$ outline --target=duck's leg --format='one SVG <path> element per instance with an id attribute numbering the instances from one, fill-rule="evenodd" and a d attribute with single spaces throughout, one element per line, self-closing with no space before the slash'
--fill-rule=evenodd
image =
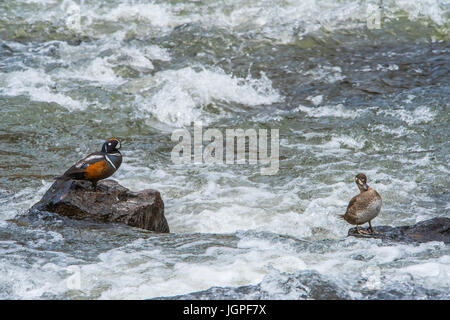
<path id="1" fill-rule="evenodd" d="M 371 234 L 375 233 L 374 232 L 374 230 L 371 224 L 371 221 L 367 222 L 369 223 L 369 229 Z"/>
<path id="2" fill-rule="evenodd" d="M 92 183 L 93 191 L 97 191 L 97 181 L 91 181 Z"/>

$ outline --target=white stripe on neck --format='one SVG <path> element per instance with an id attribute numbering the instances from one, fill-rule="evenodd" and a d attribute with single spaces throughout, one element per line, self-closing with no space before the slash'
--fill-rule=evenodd
<path id="1" fill-rule="evenodd" d="M 108 154 L 105 154 L 105 157 L 108 162 L 112 165 L 115 170 L 117 169 L 113 162 L 111 160 L 108 156 Z"/>

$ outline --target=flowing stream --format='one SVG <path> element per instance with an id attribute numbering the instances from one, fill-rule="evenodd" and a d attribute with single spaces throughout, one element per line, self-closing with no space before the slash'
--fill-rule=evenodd
<path id="1" fill-rule="evenodd" d="M 297 0 L 202 0 L 194 1 L 68 0 L 1 0 L 0 4 L 0 299 L 143 299 L 186 294 L 214 287 L 256 286 L 273 299 L 313 298 L 304 279 L 314 280 L 316 290 L 338 287 L 337 297 L 348 299 L 450 299 L 450 247 L 441 242 L 413 244 L 347 237 L 350 225 L 336 216 L 345 212 L 349 200 L 358 193 L 353 177 L 361 171 L 368 176 L 368 184 L 383 196 L 383 209 L 372 225 L 402 226 L 439 216 L 449 216 L 449 187 L 450 1 L 440 0 Z M 56 177 L 89 152 L 99 151 L 104 140 L 112 136 L 121 138 L 124 162 L 113 178 L 132 191 L 151 188 L 161 191 L 171 234 L 157 234 L 135 228 L 58 220 L 22 225 L 7 221 L 37 203 Z M 170 137 L 175 128 L 191 128 L 192 121 L 202 122 L 205 129 L 279 129 L 279 171 L 274 175 L 261 175 L 259 164 L 173 164 L 170 154 L 175 144 Z M 79 275 L 79 284 L 73 287 L 73 275 Z M 209 298 L 221 298 L 212 292 Z"/>

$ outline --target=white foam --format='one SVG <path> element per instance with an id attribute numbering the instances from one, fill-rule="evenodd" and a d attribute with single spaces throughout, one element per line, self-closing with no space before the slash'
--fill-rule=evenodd
<path id="1" fill-rule="evenodd" d="M 52 0 L 41 1 L 29 0 L 35 7 L 31 10 L 15 13 L 30 22 L 37 21 L 54 21 L 63 19 L 66 23 L 79 14 L 80 23 L 71 31 L 89 35 L 106 35 L 114 30 L 118 24 L 128 31 L 143 35 L 151 33 L 168 33 L 176 27 L 182 24 L 199 24 L 206 27 L 213 27 L 226 28 L 234 32 L 240 32 L 244 30 L 257 30 L 262 36 L 285 43 L 301 39 L 308 33 L 323 30 L 329 31 L 362 27 L 366 26 L 373 13 L 369 8 L 379 8 L 379 0 L 369 0 L 361 2 L 350 0 L 338 1 L 312 0 L 273 2 L 275 1 L 244 2 L 237 0 L 230 0 L 225 3 L 207 2 L 160 3 L 125 0 L 119 2 L 100 4 L 93 2 L 82 2 L 67 0 L 59 6 Z M 438 26 L 444 26 L 447 20 L 445 6 L 441 5 L 440 1 L 430 0 L 412 2 L 407 0 L 394 0 L 383 3 L 383 15 L 392 19 L 402 16 L 406 13 L 410 21 L 420 21 L 427 24 L 430 20 Z M 71 8 L 76 8 L 75 13 Z"/>
<path id="2" fill-rule="evenodd" d="M 304 74 L 305 76 L 309 76 L 315 81 L 323 81 L 327 83 L 333 83 L 337 81 L 343 80 L 345 78 L 342 74 L 342 69 L 338 66 L 320 65 L 314 69 L 306 71 Z"/>
<path id="3" fill-rule="evenodd" d="M 138 109 L 144 114 L 140 116 L 151 114 L 160 121 L 177 126 L 189 125 L 193 120 L 200 120 L 209 121 L 209 117 L 204 116 L 204 108 L 211 104 L 217 107 L 217 103 L 225 103 L 232 102 L 249 106 L 255 106 L 274 103 L 282 100 L 278 91 L 272 88 L 271 81 L 262 73 L 258 80 L 250 77 L 241 78 L 226 74 L 222 69 L 218 68 L 197 70 L 191 67 L 181 69 L 161 71 L 153 77 L 149 77 L 147 84 L 141 91 L 153 91 L 149 96 L 144 94 L 136 99 Z M 142 79 L 140 83 L 142 89 Z"/>
<path id="4" fill-rule="evenodd" d="M 154 68 L 152 61 L 158 60 L 163 61 L 170 61 L 170 54 L 166 49 L 153 45 L 142 47 L 129 44 L 123 45 L 124 32 L 118 31 L 106 40 L 99 41 L 95 43 L 83 43 L 78 46 L 71 46 L 65 43 L 58 43 L 58 52 L 64 65 L 69 66 L 68 68 L 61 68 L 55 73 L 60 80 L 73 79 L 78 79 L 93 82 L 94 84 L 119 85 L 123 84 L 125 80 L 118 76 L 114 70 L 115 67 L 125 65 L 141 71 L 148 71 Z M 112 52 L 109 56 L 104 56 L 103 52 Z"/>
<path id="5" fill-rule="evenodd" d="M 442 2 L 433 0 L 412 1 L 404 0 L 394 0 L 395 4 L 399 9 L 407 12 L 410 20 L 416 20 L 422 17 L 426 17 L 430 19 L 438 25 L 443 25 L 448 21 L 445 17 L 445 5 L 440 6 Z"/>
<path id="6" fill-rule="evenodd" d="M 317 118 L 324 117 L 347 118 L 354 119 L 359 116 L 362 111 L 358 110 L 347 110 L 343 104 L 331 105 L 326 105 L 318 107 L 317 106 L 322 101 L 315 101 L 316 103 L 312 102 L 316 105 L 316 107 L 308 107 L 303 105 L 299 105 L 294 111 L 301 111 L 306 113 L 309 117 L 313 117 Z"/>
<path id="7" fill-rule="evenodd" d="M 408 257 L 410 265 L 404 272 L 416 275 L 421 279 L 431 279 L 436 275 L 441 282 L 448 268 L 444 265 L 449 262 L 444 258 L 429 263 L 421 264 L 420 257 L 423 253 L 437 248 L 432 244 L 427 244 L 417 247 L 404 245 L 379 247 L 379 240 L 363 241 L 359 239 L 351 239 L 325 246 L 318 250 L 296 250 L 295 243 L 284 243 L 257 238 L 243 234 L 237 248 L 209 245 L 207 250 L 195 254 L 175 252 L 171 253 L 146 245 L 145 241 L 139 241 L 123 247 L 111 250 L 100 256 L 101 262 L 81 266 L 83 291 L 88 294 L 93 291 L 101 294 L 100 299 L 139 299 L 178 294 L 208 289 L 213 286 L 238 286 L 258 283 L 275 271 L 292 273 L 307 269 L 316 270 L 340 283 L 342 288 L 348 290 L 355 283 L 359 283 L 363 286 L 377 285 L 389 288 L 398 277 L 395 273 L 397 269 L 389 264 Z M 263 289 L 275 294 L 284 288 L 275 288 L 263 282 Z M 208 244 L 198 241 L 190 244 L 199 247 Z M 365 261 L 352 259 L 357 256 L 366 257 Z M 447 279 L 437 287 L 445 287 Z M 94 282 L 97 286 L 90 286 Z"/>
<path id="8" fill-rule="evenodd" d="M 382 114 L 394 117 L 411 125 L 423 123 L 427 123 L 435 119 L 437 112 L 431 110 L 430 107 L 422 105 L 418 107 L 411 111 L 404 108 L 403 107 L 399 108 L 388 109 L 379 111 L 380 114 Z"/>
<path id="9" fill-rule="evenodd" d="M 326 154 L 333 152 L 342 152 L 355 151 L 357 152 L 364 146 L 366 139 L 362 138 L 356 138 L 346 135 L 332 135 L 330 140 L 322 144 L 315 145 L 314 148 L 319 148 L 324 150 Z"/>
<path id="10" fill-rule="evenodd" d="M 133 3 L 135 4 L 120 3 L 119 5 L 103 15 L 95 16 L 99 19 L 116 22 L 118 21 L 129 22 L 135 22 L 135 21 L 148 23 L 152 26 L 161 27 L 173 27 L 179 24 L 183 21 L 173 14 L 172 10 L 174 9 L 172 6 L 163 4 L 147 3 Z"/>
<path id="11" fill-rule="evenodd" d="M 371 126 L 371 130 L 376 131 L 380 131 L 384 133 L 391 134 L 398 138 L 401 137 L 414 133 L 414 131 L 410 130 L 403 126 L 395 127 L 389 126 L 391 127 L 381 124 L 377 124 L 379 125 Z"/>
<path id="12" fill-rule="evenodd" d="M 60 92 L 56 92 L 56 82 L 42 70 L 38 69 L 27 69 L 23 71 L 16 71 L 5 74 L 0 74 L 0 81 L 4 83 L 0 91 L 0 92 L 8 96 L 13 96 L 26 95 L 33 101 L 52 103 L 56 103 L 65 108 L 72 110 L 77 110 L 84 109 L 87 103 L 78 101 Z"/>
<path id="13" fill-rule="evenodd" d="M 98 82 L 106 84 L 119 84 L 124 82 L 124 80 L 117 76 L 112 69 L 113 65 L 108 62 L 106 58 L 101 58 L 97 57 L 90 62 L 86 67 L 82 67 L 78 70 L 73 73 L 72 77 L 79 79 L 86 80 L 93 82 Z M 66 77 L 71 77 L 70 74 L 66 74 Z M 140 63 L 143 64 L 142 60 Z"/>
<path id="14" fill-rule="evenodd" d="M 311 101 L 315 106 L 317 106 L 322 103 L 323 99 L 323 95 L 318 95 L 316 96 L 308 96 L 307 99 Z"/>

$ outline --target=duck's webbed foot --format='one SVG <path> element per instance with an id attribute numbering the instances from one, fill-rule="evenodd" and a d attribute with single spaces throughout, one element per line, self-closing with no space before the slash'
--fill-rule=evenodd
<path id="1" fill-rule="evenodd" d="M 357 234 L 364 235 L 369 235 L 373 232 L 365 231 L 367 230 L 362 230 L 359 228 L 359 224 L 358 226 L 357 224 L 356 229 Z"/>

